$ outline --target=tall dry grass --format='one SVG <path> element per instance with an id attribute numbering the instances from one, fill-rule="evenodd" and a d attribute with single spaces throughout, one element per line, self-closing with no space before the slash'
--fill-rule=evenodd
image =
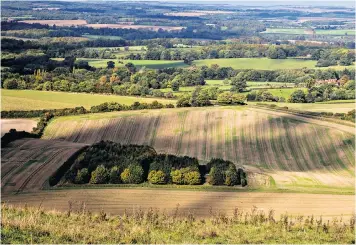
<path id="1" fill-rule="evenodd" d="M 70 203 L 68 212 L 45 211 L 41 208 L 26 207 L 18 208 L 2 204 L 2 229 L 1 234 L 3 243 L 115 243 L 228 243 L 255 243 L 274 243 L 285 244 L 292 243 L 323 244 L 327 243 L 336 244 L 349 244 L 354 243 L 354 237 L 355 217 L 346 220 L 341 217 L 335 218 L 331 221 L 324 221 L 322 217 L 304 216 L 291 217 L 287 214 L 283 215 L 276 219 L 273 210 L 266 213 L 259 210 L 255 207 L 247 213 L 235 208 L 233 215 L 229 217 L 222 212 L 211 211 L 209 218 L 198 218 L 190 213 L 181 213 L 178 206 L 173 213 L 159 212 L 154 209 L 143 210 L 136 209 L 119 216 L 109 216 L 103 211 L 97 214 L 90 213 L 86 210 L 85 203 L 82 203 L 80 211 L 72 212 Z"/>

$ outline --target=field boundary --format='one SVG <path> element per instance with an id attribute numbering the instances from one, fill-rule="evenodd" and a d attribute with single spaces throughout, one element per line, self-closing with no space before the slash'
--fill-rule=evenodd
<path id="1" fill-rule="evenodd" d="M 79 185 L 74 184 L 69 186 L 69 184 L 60 186 L 50 187 L 45 188 L 40 191 L 62 191 L 78 189 L 133 189 L 154 190 L 161 189 L 159 190 L 180 191 L 224 192 L 251 192 L 274 193 L 292 193 L 315 194 L 321 194 L 344 195 L 355 195 L 355 189 L 351 190 L 341 191 L 346 189 L 344 188 L 337 188 L 333 189 L 328 186 L 322 186 L 324 187 L 317 186 L 315 190 L 310 188 L 310 186 L 306 186 L 305 188 L 297 188 L 289 187 L 291 188 L 282 187 L 284 188 L 272 187 L 267 188 L 259 187 L 253 187 L 249 186 L 245 187 L 237 186 L 233 187 L 223 186 L 199 185 L 195 186 L 183 185 L 155 185 L 147 183 L 140 184 L 105 184 L 97 185 L 93 184 Z"/>

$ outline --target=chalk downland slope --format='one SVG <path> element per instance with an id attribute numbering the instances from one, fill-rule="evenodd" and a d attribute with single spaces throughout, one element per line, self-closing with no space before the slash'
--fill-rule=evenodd
<path id="1" fill-rule="evenodd" d="M 7 193 L 12 192 L 33 191 L 41 189 L 49 178 L 67 159 L 80 149 L 86 145 L 84 144 L 52 140 L 32 139 L 21 139 L 10 143 L 6 148 L 2 148 L 1 171 L 1 184 L 2 192 Z"/>
<path id="2" fill-rule="evenodd" d="M 292 186 L 309 187 L 329 187 L 354 188 L 354 151 L 355 145 L 351 127 L 291 115 L 284 113 L 271 113 L 266 110 L 258 110 L 239 107 L 229 108 L 193 108 L 187 109 L 138 111 L 107 113 L 78 116 L 64 117 L 53 120 L 44 132 L 44 139 L 61 140 L 89 144 L 103 140 L 109 140 L 124 144 L 137 144 L 153 146 L 158 152 L 196 157 L 204 162 L 212 158 L 221 158 L 230 160 L 239 165 L 243 165 L 250 171 L 267 174 L 273 178 L 269 184 L 287 188 Z"/>
<path id="3" fill-rule="evenodd" d="M 24 131 L 31 132 L 33 128 L 37 126 L 37 122 L 35 120 L 31 119 L 0 119 L 1 129 L 1 137 L 6 133 L 8 133 L 10 129 L 15 129 L 18 131 Z"/>

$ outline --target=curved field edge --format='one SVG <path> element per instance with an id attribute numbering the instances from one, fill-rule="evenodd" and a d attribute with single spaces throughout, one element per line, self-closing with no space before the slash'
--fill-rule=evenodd
<path id="1" fill-rule="evenodd" d="M 13 90 L 1 89 L 1 110 L 27 110 L 50 109 L 73 108 L 71 107 L 84 106 L 87 110 L 92 106 L 101 104 L 107 102 L 115 102 L 127 105 L 131 105 L 135 102 L 145 103 L 151 103 L 156 100 L 163 104 L 168 104 L 170 103 L 175 104 L 174 100 L 158 98 L 149 98 L 129 96 L 108 95 L 100 94 L 74 93 L 69 92 L 47 91 L 25 90 Z"/>
<path id="2" fill-rule="evenodd" d="M 354 186 L 354 169 L 355 161 L 352 157 L 354 150 L 354 135 L 341 129 L 346 126 L 323 121 L 295 116 L 284 113 L 279 113 L 245 107 L 216 107 L 214 108 L 191 108 L 109 113 L 64 117 L 53 120 L 45 130 L 43 138 L 48 139 L 56 139 L 89 144 L 103 140 L 108 140 L 125 144 L 147 144 L 153 146 L 158 152 L 196 157 L 203 163 L 212 158 L 218 157 L 233 161 L 238 165 L 242 165 L 250 172 L 260 174 L 249 184 L 261 186 L 270 186 L 270 179 L 265 176 L 271 176 L 275 185 L 278 189 L 298 187 L 311 187 L 326 186 L 349 189 Z"/>
<path id="3" fill-rule="evenodd" d="M 37 191 L 48 185 L 48 179 L 53 173 L 70 159 L 86 145 L 83 144 L 61 141 L 25 138 L 14 141 L 8 144 L 7 147 L 0 149 L 2 150 L 1 177 L 1 187 L 2 193 L 17 193 L 29 191 Z"/>

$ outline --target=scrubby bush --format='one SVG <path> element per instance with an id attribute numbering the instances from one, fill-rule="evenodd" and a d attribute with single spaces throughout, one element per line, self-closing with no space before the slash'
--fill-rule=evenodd
<path id="1" fill-rule="evenodd" d="M 100 165 L 91 173 L 91 177 L 90 182 L 92 184 L 103 184 L 108 183 L 109 179 L 109 174 L 107 170 L 104 166 L 105 165 Z"/>
<path id="2" fill-rule="evenodd" d="M 186 168 L 176 169 L 172 170 L 171 175 L 172 183 L 180 185 L 186 184 L 184 185 L 196 185 L 201 183 L 201 177 L 199 171 L 188 167 Z"/>
<path id="3" fill-rule="evenodd" d="M 224 182 L 224 177 L 223 172 L 218 170 L 216 167 L 213 167 L 210 169 L 209 176 L 208 180 L 209 184 L 214 185 L 223 185 L 225 181 Z"/>
<path id="4" fill-rule="evenodd" d="M 290 96 L 288 100 L 288 102 L 293 103 L 305 103 L 306 101 L 306 96 L 303 90 L 297 90 L 293 92 Z"/>
<path id="5" fill-rule="evenodd" d="M 230 186 L 238 185 L 239 183 L 239 178 L 238 174 L 234 165 L 230 165 L 228 169 L 225 173 L 225 185 Z"/>
<path id="6" fill-rule="evenodd" d="M 172 183 L 180 185 L 184 184 L 184 176 L 181 170 L 175 169 L 177 170 L 173 170 L 170 175 L 171 175 Z"/>
<path id="7" fill-rule="evenodd" d="M 130 164 L 121 174 L 120 176 L 123 183 L 128 184 L 138 184 L 143 182 L 143 176 L 144 172 L 142 167 L 140 165 L 136 164 Z"/>
<path id="8" fill-rule="evenodd" d="M 240 181 L 241 181 L 241 183 L 242 187 L 246 186 L 248 184 L 247 180 L 247 176 L 246 172 L 243 171 L 243 169 L 239 168 L 237 173 Z"/>
<path id="9" fill-rule="evenodd" d="M 201 183 L 201 177 L 199 172 L 197 171 L 189 171 L 185 173 L 184 174 L 184 183 L 188 185 L 197 185 Z"/>
<path id="10" fill-rule="evenodd" d="M 152 171 L 150 171 L 148 175 L 148 179 L 149 183 L 156 184 L 165 184 L 166 182 L 166 176 L 163 171 L 157 170 L 159 171 L 154 170 Z"/>

